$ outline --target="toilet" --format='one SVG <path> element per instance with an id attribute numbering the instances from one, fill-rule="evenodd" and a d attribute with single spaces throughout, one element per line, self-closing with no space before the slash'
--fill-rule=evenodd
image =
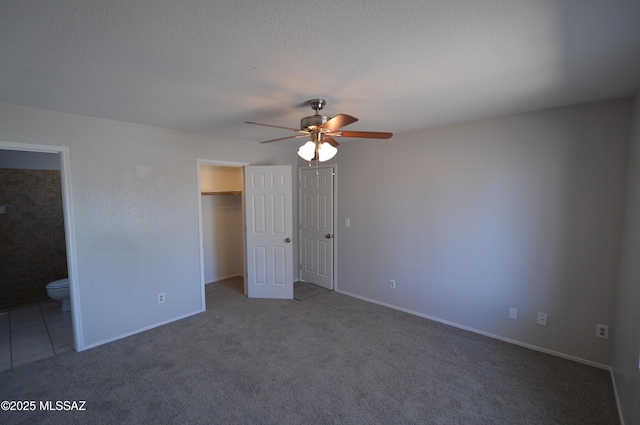
<path id="1" fill-rule="evenodd" d="M 58 280 L 54 281 L 46 285 L 47 294 L 51 298 L 55 300 L 62 301 L 61 311 L 63 312 L 70 311 L 70 295 L 69 282 L 68 278 Z"/>

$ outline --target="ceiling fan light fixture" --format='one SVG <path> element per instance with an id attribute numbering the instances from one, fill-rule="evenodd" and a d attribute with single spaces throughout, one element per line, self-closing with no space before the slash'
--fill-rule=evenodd
<path id="1" fill-rule="evenodd" d="M 320 162 L 324 162 L 332 158 L 336 155 L 338 149 L 328 143 L 324 142 L 322 142 L 318 150 L 318 159 Z"/>
<path id="2" fill-rule="evenodd" d="M 315 156 L 316 150 L 316 146 L 314 142 L 312 141 L 307 141 L 304 145 L 299 148 L 298 152 L 298 156 L 307 161 L 311 161 Z"/>
<path id="3" fill-rule="evenodd" d="M 306 102 L 315 110 L 315 115 L 302 118 L 299 129 L 247 121 L 245 123 L 290 130 L 298 133 L 297 135 L 264 141 L 260 143 L 269 143 L 292 138 L 298 138 L 311 137 L 311 139 L 298 149 L 297 155 L 311 164 L 314 159 L 316 163 L 328 161 L 338 153 L 336 148 L 339 144 L 335 138 L 347 137 L 358 138 L 389 139 L 393 133 L 362 131 L 343 131 L 341 128 L 359 121 L 356 117 L 344 114 L 339 114 L 330 118 L 319 114 L 327 102 L 323 99 L 312 99 Z"/>

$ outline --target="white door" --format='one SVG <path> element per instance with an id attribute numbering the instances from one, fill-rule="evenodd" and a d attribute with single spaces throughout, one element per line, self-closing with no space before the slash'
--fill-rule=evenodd
<path id="1" fill-rule="evenodd" d="M 246 233 L 246 249 L 247 295 L 251 298 L 276 298 L 293 299 L 292 202 L 291 166 L 246 166 L 244 179 L 245 183 L 245 197 L 246 213 L 245 217 Z"/>
<path id="2" fill-rule="evenodd" d="M 300 244 L 301 248 L 300 261 L 300 279 L 333 290 L 333 257 L 334 243 L 333 210 L 334 168 L 303 169 L 301 173 L 300 196 Z"/>

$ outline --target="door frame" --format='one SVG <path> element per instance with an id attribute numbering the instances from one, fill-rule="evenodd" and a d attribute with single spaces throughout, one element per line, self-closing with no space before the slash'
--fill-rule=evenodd
<path id="1" fill-rule="evenodd" d="M 82 317 L 80 302 L 80 293 L 79 282 L 77 282 L 77 255 L 75 229 L 75 223 L 73 211 L 73 200 L 71 184 L 70 152 L 69 147 L 24 143 L 16 143 L 0 141 L 0 149 L 28 152 L 53 153 L 59 154 L 64 226 L 65 230 L 65 238 L 68 274 L 70 294 L 72 325 L 74 344 L 75 351 L 79 352 L 85 349 L 83 336 Z"/>
<path id="2" fill-rule="evenodd" d="M 332 282 L 332 290 L 337 291 L 338 289 L 338 274 L 337 272 L 338 258 L 337 254 L 338 250 L 338 227 L 337 222 L 338 200 L 338 164 L 318 164 L 317 168 L 333 168 L 333 214 L 333 259 Z M 302 230 L 300 226 L 302 222 L 302 199 L 301 194 L 302 190 L 301 186 L 302 176 L 302 172 L 309 169 L 309 166 L 300 166 L 298 169 L 297 183 L 298 187 L 298 241 L 301 241 L 302 235 Z M 302 250 L 303 248 L 302 243 L 298 243 L 298 258 L 297 277 L 300 281 L 300 266 L 303 253 Z M 315 169 L 316 165 L 311 168 Z"/>
<path id="3" fill-rule="evenodd" d="M 241 168 L 243 172 L 243 183 L 244 181 L 244 167 L 250 165 L 249 163 L 241 162 L 218 160 L 214 160 L 197 158 L 196 161 L 197 187 L 196 186 L 197 194 L 198 217 L 199 233 L 199 253 L 200 269 L 201 291 L 201 311 L 206 311 L 206 303 L 204 271 L 204 239 L 203 232 L 202 209 L 201 186 L 201 165 L 215 165 Z M 246 269 L 246 248 L 244 235 L 242 239 L 245 267 Z M 244 195 L 242 198 L 242 208 L 243 221 L 244 223 L 245 207 Z M 245 270 L 244 285 L 244 295 L 247 296 L 247 289 L 246 272 Z M 244 234 L 244 225 L 243 227 L 243 236 Z"/>

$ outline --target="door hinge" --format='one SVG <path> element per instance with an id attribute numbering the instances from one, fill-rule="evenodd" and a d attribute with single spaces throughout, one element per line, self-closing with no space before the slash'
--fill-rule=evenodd
<path id="1" fill-rule="evenodd" d="M 299 270 L 302 270 L 303 267 L 301 263 L 299 266 Z"/>
<path id="2" fill-rule="evenodd" d="M 301 223 L 299 224 L 299 228 L 301 231 L 303 227 Z"/>
<path id="3" fill-rule="evenodd" d="M 298 181 L 298 187 L 302 187 L 302 181 L 300 181 L 302 180 Z"/>

